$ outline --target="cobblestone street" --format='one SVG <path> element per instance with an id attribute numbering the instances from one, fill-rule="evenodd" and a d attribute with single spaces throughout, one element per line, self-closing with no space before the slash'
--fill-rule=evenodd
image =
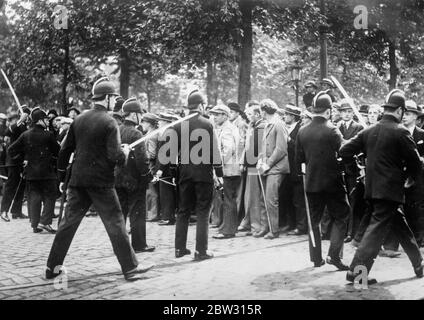
<path id="1" fill-rule="evenodd" d="M 68 280 L 67 288 L 57 289 L 52 281 L 43 280 L 43 274 L 48 253 L 54 236 L 49 234 L 33 234 L 27 220 L 13 220 L 9 223 L 0 222 L 0 241 L 2 245 L 0 252 L 0 299 L 141 299 L 145 300 L 168 299 L 200 300 L 215 299 L 398 299 L 424 299 L 424 279 L 416 279 L 405 253 L 396 259 L 378 258 L 371 275 L 380 282 L 376 285 L 360 291 L 345 281 L 345 272 L 337 272 L 333 266 L 326 265 L 315 269 L 309 261 L 307 236 L 298 237 L 283 235 L 273 240 L 258 239 L 240 234 L 235 238 L 227 240 L 217 240 L 210 238 L 216 230 L 210 229 L 209 249 L 216 255 L 214 259 L 201 262 L 193 262 L 190 256 L 175 260 L 173 246 L 174 226 L 159 226 L 155 223 L 148 223 L 148 244 L 156 246 L 156 252 L 137 254 L 140 263 L 154 263 L 156 267 L 146 274 L 145 279 L 137 282 L 129 283 L 124 280 L 101 221 L 97 216 L 84 219 L 75 237 L 65 262 Z M 194 241 L 195 225 L 189 227 L 189 248 L 194 252 Z M 350 263 L 354 250 L 350 245 L 346 245 L 344 261 Z M 328 241 L 324 241 L 324 253 L 328 245 Z"/>

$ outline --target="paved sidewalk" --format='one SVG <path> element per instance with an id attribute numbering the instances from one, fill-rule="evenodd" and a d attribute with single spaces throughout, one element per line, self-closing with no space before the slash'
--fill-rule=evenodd
<path id="1" fill-rule="evenodd" d="M 137 254 L 141 263 L 155 262 L 156 267 L 147 273 L 144 280 L 129 283 L 124 280 L 103 226 L 98 216 L 84 219 L 75 237 L 65 262 L 67 270 L 67 289 L 57 289 L 60 285 L 43 279 L 44 267 L 54 235 L 45 234 L 33 234 L 27 220 L 13 220 L 9 223 L 0 222 L 0 242 L 2 246 L 0 253 L 0 299 L 142 299 L 146 300 L 165 299 L 214 299 L 361 299 L 415 299 L 424 298 L 424 280 L 416 278 L 405 254 L 396 259 L 378 258 L 374 266 L 371 276 L 376 277 L 379 283 L 366 289 L 359 290 L 345 282 L 345 272 L 337 272 L 333 266 L 326 265 L 320 268 L 313 268 L 309 258 L 307 236 L 298 237 L 282 235 L 278 239 L 268 240 L 239 235 L 235 238 L 226 240 L 211 239 L 216 229 L 210 229 L 210 239 L 209 246 L 216 258 L 207 261 L 195 262 L 188 256 L 178 259 L 174 258 L 174 226 L 159 226 L 155 223 L 147 223 L 149 245 L 156 246 L 156 252 Z M 189 247 L 194 253 L 195 225 L 189 227 Z M 355 251 L 350 245 L 346 245 L 344 262 L 349 263 Z M 328 246 L 328 241 L 324 241 L 324 253 Z"/>

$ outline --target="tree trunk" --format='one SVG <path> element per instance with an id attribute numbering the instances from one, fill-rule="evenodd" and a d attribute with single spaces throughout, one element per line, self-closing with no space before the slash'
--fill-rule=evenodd
<path id="1" fill-rule="evenodd" d="M 63 75 L 62 96 L 62 111 L 61 109 L 62 114 L 66 114 L 67 112 L 67 107 L 68 103 L 67 98 L 67 88 L 69 77 L 68 78 L 69 68 L 69 33 L 68 29 L 64 29 L 65 42 L 64 46 L 65 52 L 64 58 Z"/>
<path id="2" fill-rule="evenodd" d="M 252 65 L 253 43 L 252 16 L 254 5 L 252 0 L 239 0 L 239 4 L 241 13 L 241 27 L 243 34 L 241 41 L 239 72 L 238 103 L 243 110 L 246 104 L 250 100 L 251 96 L 251 73 Z"/>
<path id="3" fill-rule="evenodd" d="M 388 82 L 389 84 L 389 89 L 391 90 L 395 89 L 397 85 L 397 81 L 398 71 L 396 60 L 396 46 L 394 40 L 389 42 L 389 53 L 390 73 L 390 78 Z"/>
<path id="4" fill-rule="evenodd" d="M 129 98 L 128 97 L 130 81 L 130 58 L 129 58 L 127 50 L 123 47 L 120 51 L 120 57 L 119 61 L 120 65 L 120 95 L 125 99 Z"/>
<path id="5" fill-rule="evenodd" d="M 217 101 L 216 100 L 216 90 L 217 92 L 216 84 L 217 86 L 216 77 L 216 66 L 210 59 L 207 63 L 206 89 L 207 93 L 207 97 L 208 105 L 216 105 Z"/>
<path id="6" fill-rule="evenodd" d="M 320 39 L 320 72 L 321 80 L 325 78 L 327 78 L 328 73 L 328 69 L 327 38 L 327 27 L 325 26 L 321 26 L 319 27 Z M 320 0 L 320 13 L 325 16 L 326 12 L 325 8 L 325 4 L 324 0 Z"/>

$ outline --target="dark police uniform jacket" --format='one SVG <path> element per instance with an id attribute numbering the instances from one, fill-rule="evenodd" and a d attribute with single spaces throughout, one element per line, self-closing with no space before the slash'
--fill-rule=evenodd
<path id="1" fill-rule="evenodd" d="M 115 120 L 109 115 L 104 107 L 100 105 L 95 105 L 93 109 L 83 113 L 77 117 L 71 125 L 67 135 L 59 153 L 58 164 L 58 170 L 65 171 L 68 164 L 69 158 L 72 152 L 74 152 L 74 158 L 69 186 L 74 187 L 99 187 L 110 188 L 114 187 L 114 169 L 117 164 L 122 165 L 125 161 L 125 156 L 121 148 L 121 140 L 118 126 Z"/>
<path id="2" fill-rule="evenodd" d="M 45 130 L 44 128 L 38 125 L 34 125 L 31 129 L 26 131 L 9 147 L 8 151 L 12 158 L 21 157 L 28 161 L 27 165 L 25 168 L 25 176 L 26 180 L 53 180 L 57 178 L 56 167 L 57 156 L 60 149 L 60 146 L 56 140 L 53 133 Z"/>
<path id="3" fill-rule="evenodd" d="M 342 143 L 343 139 L 341 133 L 333 124 L 322 117 L 314 117 L 312 121 L 309 125 L 302 127 L 299 131 L 296 142 L 296 152 L 297 168 L 300 168 L 301 163 L 306 163 L 306 183 L 305 188 L 306 192 L 315 193 L 325 192 L 330 193 L 345 192 L 345 189 L 340 166 L 337 160 L 337 153 Z"/>
<path id="4" fill-rule="evenodd" d="M 176 125 L 168 131 L 175 130 L 177 137 L 177 147 L 180 161 L 179 168 L 179 183 L 187 181 L 198 182 L 213 183 L 213 169 L 219 178 L 223 176 L 223 172 L 221 155 L 219 150 L 217 137 L 214 132 L 212 123 L 207 119 L 201 115 L 196 116 Z M 160 166 L 160 170 L 165 171 L 168 164 L 161 156 L 159 159 Z"/>
<path id="5" fill-rule="evenodd" d="M 299 121 L 289 135 L 288 144 L 288 155 L 290 170 L 290 180 L 294 182 L 299 180 L 300 182 L 301 178 L 299 174 L 301 170 L 300 169 L 299 164 L 296 160 L 296 142 L 299 131 L 301 127 L 301 121 Z"/>
<path id="6" fill-rule="evenodd" d="M 398 123 L 395 117 L 390 115 L 384 115 L 380 122 L 362 131 L 340 149 L 340 154 L 346 163 L 351 162 L 354 155 L 363 152 L 367 159 L 366 164 L 365 198 L 372 199 L 388 200 L 404 204 L 405 198 L 404 184 L 406 177 L 411 177 L 417 179 L 421 169 L 421 162 L 414 142 L 408 130 Z"/>
<path id="7" fill-rule="evenodd" d="M 116 178 L 115 183 L 115 188 L 123 188 L 129 191 L 135 191 L 143 184 L 147 187 L 149 172 L 149 160 L 148 160 L 144 142 L 135 147 L 133 151 L 130 152 L 126 165 L 122 166 L 116 166 L 115 173 Z M 119 130 L 121 138 L 121 142 L 124 144 L 130 144 L 143 137 L 143 135 L 135 126 L 132 122 L 125 120 L 122 125 L 119 126 Z"/>

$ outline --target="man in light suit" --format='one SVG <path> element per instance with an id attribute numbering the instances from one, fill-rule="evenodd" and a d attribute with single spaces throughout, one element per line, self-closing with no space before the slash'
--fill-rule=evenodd
<path id="1" fill-rule="evenodd" d="M 237 127 L 232 124 L 229 120 L 230 110 L 226 105 L 217 105 L 209 112 L 214 115 L 214 121 L 216 125 L 216 129 L 215 129 L 218 139 L 218 145 L 221 152 L 223 165 L 223 182 L 224 204 L 223 221 L 219 229 L 217 234 L 212 237 L 216 239 L 224 239 L 233 238 L 237 231 L 238 223 L 237 194 L 241 179 L 238 155 L 239 142 L 240 138 Z"/>
<path id="2" fill-rule="evenodd" d="M 266 122 L 261 152 L 258 159 L 257 168 L 262 178 L 263 189 L 265 196 L 265 210 L 261 210 L 267 214 L 261 214 L 261 231 L 254 234 L 254 237 L 265 237 L 265 239 L 273 239 L 278 237 L 279 219 L 279 196 L 278 191 L 282 182 L 290 172 L 287 147 L 288 134 L 282 122 L 276 113 L 278 107 L 275 102 L 270 99 L 266 99 L 261 102 L 262 115 Z"/>

